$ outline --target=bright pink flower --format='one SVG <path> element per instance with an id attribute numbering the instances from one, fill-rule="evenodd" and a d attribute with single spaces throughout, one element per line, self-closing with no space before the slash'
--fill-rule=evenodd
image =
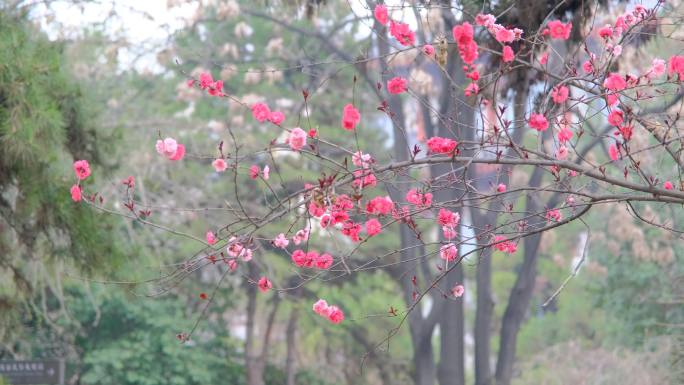
<path id="1" fill-rule="evenodd" d="M 423 51 L 425 55 L 431 57 L 434 55 L 435 49 L 431 44 L 427 44 L 423 46 Z"/>
<path id="2" fill-rule="evenodd" d="M 183 144 L 178 144 L 177 147 L 177 149 L 174 155 L 168 158 L 169 160 L 176 161 L 180 160 L 184 157 L 185 153 L 185 148 Z"/>
<path id="3" fill-rule="evenodd" d="M 499 235 L 494 236 L 494 247 L 498 250 L 510 254 L 514 254 L 517 250 L 517 246 L 513 241 L 507 240 L 505 236 Z"/>
<path id="4" fill-rule="evenodd" d="M 528 124 L 534 129 L 541 132 L 547 130 L 547 129 L 549 125 L 547 120 L 544 115 L 536 113 L 532 113 L 528 121 Z"/>
<path id="5" fill-rule="evenodd" d="M 441 246 L 440 251 L 440 258 L 448 262 L 454 261 L 458 256 L 458 248 L 452 243 L 450 243 L 445 245 Z"/>
<path id="6" fill-rule="evenodd" d="M 80 185 L 76 184 L 70 188 L 70 191 L 71 197 L 74 202 L 78 202 L 82 200 L 82 193 Z"/>
<path id="7" fill-rule="evenodd" d="M 472 25 L 466 21 L 465 23 L 453 27 L 452 32 L 454 39 L 459 47 L 459 54 L 464 62 L 467 64 L 471 64 L 478 58 L 478 48 L 477 44 L 474 40 L 474 31 Z"/>
<path id="8" fill-rule="evenodd" d="M 427 145 L 431 153 L 436 154 L 452 154 L 456 148 L 457 144 L 459 144 L 455 140 L 447 138 L 437 137 L 432 137 L 427 141 Z"/>
<path id="9" fill-rule="evenodd" d="M 272 123 L 276 125 L 280 125 L 285 119 L 285 115 L 282 112 L 278 111 L 274 111 L 270 113 L 268 120 Z"/>
<path id="10" fill-rule="evenodd" d="M 273 245 L 278 248 L 285 249 L 289 244 L 289 240 L 285 237 L 283 233 L 279 233 L 273 241 Z"/>
<path id="11" fill-rule="evenodd" d="M 216 172 L 222 172 L 226 170 L 227 168 L 227 163 L 224 159 L 220 158 L 216 158 L 212 163 L 212 167 L 213 166 Z"/>
<path id="12" fill-rule="evenodd" d="M 668 65 L 668 75 L 672 76 L 677 73 L 679 81 L 684 81 L 684 56 L 675 55 L 670 58 Z"/>
<path id="13" fill-rule="evenodd" d="M 346 211 L 338 210 L 333 210 L 331 213 L 331 217 L 333 224 L 342 223 L 348 220 L 349 216 Z"/>
<path id="14" fill-rule="evenodd" d="M 302 267 L 304 267 L 309 264 L 310 260 L 308 257 L 307 253 L 300 249 L 298 249 L 292 252 L 291 258 L 292 262 L 297 266 Z"/>
<path id="15" fill-rule="evenodd" d="M 563 103 L 568 99 L 569 95 L 569 91 L 568 87 L 562 85 L 563 86 L 557 87 L 552 88 L 551 96 L 554 102 L 558 104 L 562 104 Z"/>
<path id="16" fill-rule="evenodd" d="M 223 96 L 223 91 L 222 93 L 223 85 L 223 81 L 221 80 L 216 80 L 208 90 L 208 93 L 212 96 Z"/>
<path id="17" fill-rule="evenodd" d="M 311 138 L 315 138 L 317 134 L 317 133 L 316 129 L 311 128 L 308 132 L 308 136 Z"/>
<path id="18" fill-rule="evenodd" d="M 674 187 L 672 182 L 668 180 L 669 181 L 665 181 L 663 187 L 667 190 L 672 190 Z"/>
<path id="19" fill-rule="evenodd" d="M 511 62 L 515 59 L 515 54 L 513 50 L 510 46 L 506 45 L 503 48 L 502 54 L 502 58 L 504 62 Z"/>
<path id="20" fill-rule="evenodd" d="M 505 27 L 496 25 L 494 26 L 495 32 L 495 38 L 498 42 L 505 43 L 510 43 L 514 41 L 515 39 L 515 34 L 513 30 L 506 29 Z"/>
<path id="21" fill-rule="evenodd" d="M 626 126 L 621 126 L 618 128 L 619 132 L 624 138 L 627 142 L 628 141 L 631 139 L 633 132 L 633 127 L 628 125 Z"/>
<path id="22" fill-rule="evenodd" d="M 611 37 L 613 33 L 613 29 L 611 25 L 610 24 L 606 24 L 606 25 L 598 30 L 598 33 L 601 38 L 607 39 Z"/>
<path id="23" fill-rule="evenodd" d="M 317 314 L 324 317 L 328 317 L 328 316 L 330 312 L 330 308 L 326 301 L 322 299 L 319 299 L 318 301 L 314 303 L 313 307 L 313 311 Z"/>
<path id="24" fill-rule="evenodd" d="M 380 233 L 382 229 L 382 225 L 377 219 L 373 218 L 369 220 L 365 223 L 365 225 L 366 231 L 369 237 L 375 236 L 376 235 Z"/>
<path id="25" fill-rule="evenodd" d="M 546 65 L 548 62 L 549 53 L 547 51 L 540 56 L 539 61 L 541 65 Z"/>
<path id="26" fill-rule="evenodd" d="M 259 122 L 262 123 L 269 119 L 271 115 L 271 112 L 269 108 L 266 104 L 262 103 L 255 103 L 251 108 L 253 117 Z"/>
<path id="27" fill-rule="evenodd" d="M 388 23 L 388 11 L 385 5 L 383 4 L 377 4 L 374 9 L 374 16 L 375 18 L 380 24 L 385 25 Z"/>
<path id="28" fill-rule="evenodd" d="M 290 133 L 290 135 L 287 141 L 292 149 L 296 151 L 300 151 L 306 144 L 307 139 L 307 135 L 305 131 L 298 127 L 295 127 Z"/>
<path id="29" fill-rule="evenodd" d="M 374 174 L 368 170 L 362 170 L 361 169 L 353 171 L 354 179 L 352 183 L 354 187 L 364 188 L 369 186 L 373 187 L 377 185 L 377 180 Z"/>
<path id="30" fill-rule="evenodd" d="M 501 183 L 497 185 L 497 192 L 502 193 L 506 192 L 507 188 L 507 186 L 505 184 Z"/>
<path id="31" fill-rule="evenodd" d="M 327 253 L 323 253 L 316 258 L 314 259 L 314 263 L 315 267 L 322 270 L 326 270 L 330 268 L 331 267 L 333 263 L 333 259 L 331 255 Z"/>
<path id="32" fill-rule="evenodd" d="M 391 20 L 390 23 L 390 33 L 401 45 L 405 46 L 409 46 L 415 44 L 415 34 L 410 28 L 408 24 Z"/>
<path id="33" fill-rule="evenodd" d="M 200 74 L 199 79 L 199 85 L 201 89 L 208 89 L 208 88 L 213 86 L 214 82 L 212 75 L 209 73 L 204 72 Z"/>
<path id="34" fill-rule="evenodd" d="M 366 210 L 369 214 L 382 215 L 386 215 L 390 213 L 394 207 L 394 203 L 389 196 L 379 196 L 372 199 L 368 202 L 366 206 Z"/>
<path id="35" fill-rule="evenodd" d="M 588 74 L 593 72 L 594 71 L 594 67 L 591 61 L 589 59 L 582 64 L 583 71 Z"/>
<path id="36" fill-rule="evenodd" d="M 459 284 L 450 289 L 453 296 L 458 298 L 462 296 L 463 295 L 465 290 L 463 285 Z"/>
<path id="37" fill-rule="evenodd" d="M 260 291 L 265 292 L 269 291 L 272 288 L 272 284 L 270 280 L 264 276 L 262 276 L 259 280 L 258 282 L 258 286 L 260 290 Z"/>
<path id="38" fill-rule="evenodd" d="M 352 104 L 348 104 L 343 108 L 342 127 L 347 130 L 353 131 L 358 123 L 360 122 L 360 114 L 358 110 Z"/>
<path id="39" fill-rule="evenodd" d="M 390 94 L 399 94 L 407 91 L 407 80 L 403 78 L 399 77 L 395 77 L 391 79 L 390 79 L 387 84 L 387 89 Z"/>
<path id="40" fill-rule="evenodd" d="M 343 311 L 336 306 L 333 305 L 329 307 L 328 319 L 331 323 L 336 324 L 342 323 L 341 322 L 345 319 Z"/>
<path id="41" fill-rule="evenodd" d="M 614 126 L 621 126 L 624 121 L 623 114 L 624 113 L 620 110 L 612 110 L 608 116 L 608 123 Z"/>
<path id="42" fill-rule="evenodd" d="M 78 160 L 73 163 L 73 168 L 76 175 L 79 180 L 85 180 L 91 173 L 90 167 L 88 161 L 86 160 Z"/>
<path id="43" fill-rule="evenodd" d="M 563 23 L 559 20 L 553 20 L 547 24 L 550 35 L 552 39 L 556 39 L 565 40 L 569 39 L 572 28 L 572 24 L 570 22 L 566 23 Z"/>
<path id="44" fill-rule="evenodd" d="M 627 84 L 625 79 L 620 74 L 616 73 L 611 73 L 604 81 L 603 85 L 606 89 L 614 91 L 620 91 L 626 88 Z"/>
<path id="45" fill-rule="evenodd" d="M 215 235 L 212 231 L 208 231 L 206 234 L 206 240 L 208 244 L 213 245 L 217 242 L 217 239 Z"/>
<path id="46" fill-rule="evenodd" d="M 612 161 L 616 161 L 619 157 L 620 156 L 619 151 L 616 145 L 615 144 L 611 144 L 609 147 L 609 156 Z"/>
<path id="47" fill-rule="evenodd" d="M 437 220 L 438 224 L 443 225 L 441 226 L 456 227 L 460 220 L 460 214 L 441 208 L 438 213 Z"/>
<path id="48" fill-rule="evenodd" d="M 573 132 L 569 127 L 565 126 L 561 126 L 561 127 L 558 133 L 558 138 L 559 142 L 563 143 L 568 141 L 572 138 L 573 134 Z"/>
<path id="49" fill-rule="evenodd" d="M 325 214 L 321 216 L 320 220 L 320 224 L 322 228 L 327 228 L 330 224 L 332 220 L 332 219 L 331 215 L 327 214 Z"/>
<path id="50" fill-rule="evenodd" d="M 412 189 L 407 192 L 405 199 L 409 202 L 419 207 L 427 207 L 431 206 L 432 200 L 432 194 L 428 192 L 424 194 L 417 191 L 417 189 Z"/>
<path id="51" fill-rule="evenodd" d="M 343 224 L 343 226 L 340 232 L 344 235 L 350 238 L 354 242 L 359 242 L 360 240 L 359 233 L 361 232 L 362 228 L 360 224 L 348 221 Z"/>
<path id="52" fill-rule="evenodd" d="M 253 179 L 253 180 L 258 178 L 260 171 L 259 167 L 256 165 L 252 165 L 250 168 L 250 178 Z"/>

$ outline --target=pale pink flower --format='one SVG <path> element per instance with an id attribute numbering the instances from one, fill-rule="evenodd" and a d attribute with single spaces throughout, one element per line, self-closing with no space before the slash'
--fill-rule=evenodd
<path id="1" fill-rule="evenodd" d="M 213 245 L 217 242 L 217 239 L 215 235 L 212 231 L 208 231 L 206 234 L 206 240 L 208 244 Z"/>
<path id="2" fill-rule="evenodd" d="M 278 247 L 279 248 L 284 249 L 289 245 L 289 241 L 285 236 L 283 233 L 279 233 L 273 241 L 274 246 Z"/>
<path id="3" fill-rule="evenodd" d="M 462 296 L 463 295 L 465 290 L 463 285 L 459 284 L 455 286 L 451 289 L 452 296 L 457 297 L 457 298 Z"/>
<path id="4" fill-rule="evenodd" d="M 224 159 L 220 158 L 217 159 L 216 159 L 212 162 L 212 166 L 213 166 L 216 172 L 222 172 L 226 170 L 227 168 L 227 163 Z"/>
<path id="5" fill-rule="evenodd" d="M 290 133 L 290 135 L 287 141 L 292 149 L 295 151 L 299 151 L 306 145 L 307 139 L 307 135 L 305 131 L 298 127 L 295 127 Z"/>
<path id="6" fill-rule="evenodd" d="M 73 163 L 73 168 L 76 175 L 79 180 L 83 180 L 87 178 L 91 173 L 90 167 L 88 161 L 86 160 L 78 160 Z"/>
<path id="7" fill-rule="evenodd" d="M 260 290 L 260 291 L 265 292 L 269 291 L 272 288 L 272 284 L 270 280 L 264 276 L 262 276 L 259 280 L 258 282 L 258 286 Z"/>
<path id="8" fill-rule="evenodd" d="M 317 314 L 324 317 L 328 317 L 328 316 L 330 312 L 330 307 L 325 300 L 321 299 L 318 300 L 318 301 L 314 303 L 313 307 L 313 311 Z"/>

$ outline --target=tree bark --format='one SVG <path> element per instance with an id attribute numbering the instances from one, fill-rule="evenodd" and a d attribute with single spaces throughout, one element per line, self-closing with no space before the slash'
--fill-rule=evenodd
<path id="1" fill-rule="evenodd" d="M 296 342 L 297 324 L 299 316 L 299 309 L 295 306 L 291 311 L 286 330 L 286 365 L 285 363 L 286 371 L 287 385 L 295 385 L 296 375 L 295 359 L 296 349 Z"/>

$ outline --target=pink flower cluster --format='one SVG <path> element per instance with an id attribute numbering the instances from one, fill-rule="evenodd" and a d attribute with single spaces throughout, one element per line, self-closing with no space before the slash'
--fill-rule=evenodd
<path id="1" fill-rule="evenodd" d="M 563 23 L 559 20 L 555 20 L 548 22 L 547 27 L 541 32 L 545 35 L 550 35 L 552 39 L 565 40 L 569 39 L 572 28 L 572 22 Z"/>
<path id="2" fill-rule="evenodd" d="M 171 138 L 167 138 L 163 140 L 157 140 L 156 145 L 156 150 L 159 154 L 164 156 L 173 161 L 180 160 L 184 157 L 185 153 L 185 148 L 183 144 L 178 143 L 175 139 Z"/>
<path id="3" fill-rule="evenodd" d="M 334 324 L 338 324 L 342 322 L 345 317 L 343 311 L 338 307 L 334 305 L 329 305 L 324 299 L 319 299 L 313 306 L 313 311 L 320 316 L 327 318 L 330 322 Z"/>
<path id="4" fill-rule="evenodd" d="M 234 258 L 240 258 L 245 262 L 249 262 L 252 258 L 253 254 L 252 250 L 246 247 L 241 243 L 237 241 L 235 237 L 231 237 L 228 242 L 228 245 L 226 251 L 228 255 Z"/>
<path id="5" fill-rule="evenodd" d="M 431 206 L 432 202 L 432 194 L 428 192 L 424 193 L 420 193 L 417 189 L 412 189 L 407 192 L 405 199 L 410 203 L 418 207 L 427 207 Z"/>
<path id="6" fill-rule="evenodd" d="M 326 253 L 319 254 L 317 251 L 310 251 L 306 252 L 300 249 L 292 251 L 291 259 L 294 264 L 299 267 L 312 268 L 316 268 L 322 270 L 327 270 L 332 266 L 333 262 L 333 258 L 330 254 Z"/>
<path id="7" fill-rule="evenodd" d="M 448 138 L 436 137 L 432 137 L 427 141 L 427 145 L 431 153 L 436 154 L 453 154 L 457 146 L 457 141 Z"/>
<path id="8" fill-rule="evenodd" d="M 540 132 L 546 131 L 549 125 L 547 120 L 545 116 L 542 114 L 536 113 L 532 113 L 529 118 L 528 123 L 532 128 Z"/>
<path id="9" fill-rule="evenodd" d="M 360 121 L 360 114 L 358 110 L 351 104 L 347 104 L 343 109 L 342 126 L 345 130 L 352 131 L 354 130 L 356 126 Z"/>
<path id="10" fill-rule="evenodd" d="M 285 115 L 279 111 L 271 111 L 269 107 L 264 103 L 256 103 L 251 107 L 252 115 L 254 119 L 261 123 L 268 121 L 276 125 L 280 125 L 285 119 Z"/>
<path id="11" fill-rule="evenodd" d="M 223 87 L 223 80 L 217 80 L 215 82 L 211 74 L 206 72 L 200 74 L 199 79 L 199 85 L 201 89 L 206 90 L 212 96 L 224 96 L 223 91 L 222 93 Z M 190 82 L 191 86 L 194 81 L 193 81 Z"/>
<path id="12" fill-rule="evenodd" d="M 508 254 L 514 254 L 517 250 L 517 246 L 515 242 L 508 240 L 505 236 L 499 235 L 495 235 L 494 240 L 494 247 L 498 250 Z"/>

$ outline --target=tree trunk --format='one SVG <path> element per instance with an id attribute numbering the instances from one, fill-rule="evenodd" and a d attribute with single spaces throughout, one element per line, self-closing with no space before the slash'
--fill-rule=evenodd
<path id="1" fill-rule="evenodd" d="M 285 365 L 286 369 L 287 385 L 296 385 L 295 381 L 296 369 L 295 365 L 296 343 L 297 324 L 299 316 L 299 309 L 295 306 L 291 311 L 286 330 L 286 363 Z"/>

